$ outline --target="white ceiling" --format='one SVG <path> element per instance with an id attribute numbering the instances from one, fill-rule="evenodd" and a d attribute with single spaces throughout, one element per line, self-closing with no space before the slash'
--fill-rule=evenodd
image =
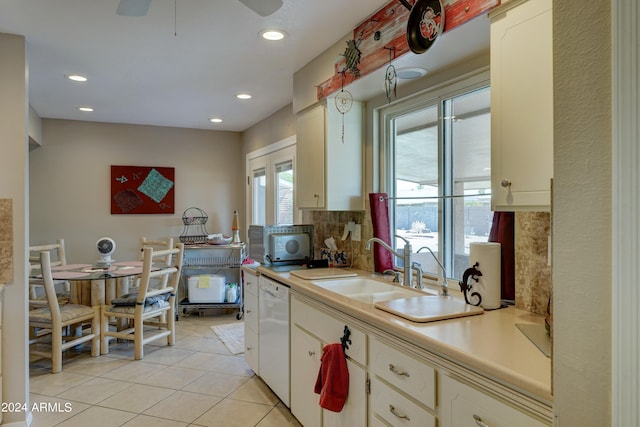
<path id="1" fill-rule="evenodd" d="M 0 0 L 0 32 L 26 35 L 29 70 L 29 100 L 39 117 L 235 131 L 242 131 L 292 102 L 293 73 L 351 32 L 359 24 L 389 0 L 285 0 L 282 8 L 269 17 L 261 17 L 236 0 L 152 0 L 148 15 L 143 17 L 124 17 L 116 14 L 118 0 Z M 422 65 L 432 70 L 489 47 L 487 18 L 475 20 L 443 35 L 430 51 L 422 55 L 408 54 L 398 60 L 398 65 Z M 271 26 L 285 30 L 289 36 L 280 43 L 268 42 L 257 37 L 260 31 Z M 364 93 L 383 93 L 383 77 L 371 76 L 356 83 Z M 63 77 L 71 72 L 86 75 L 90 80 L 85 83 L 71 82 Z M 240 101 L 234 97 L 239 91 L 253 94 L 252 100 Z M 77 108 L 88 104 L 96 109 L 93 113 L 80 113 Z M 208 119 L 215 116 L 224 119 L 221 124 L 211 124 Z"/>

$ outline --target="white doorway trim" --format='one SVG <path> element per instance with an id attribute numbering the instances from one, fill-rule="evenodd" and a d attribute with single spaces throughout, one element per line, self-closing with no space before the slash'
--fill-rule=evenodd
<path id="1" fill-rule="evenodd" d="M 613 202 L 612 298 L 612 426 L 640 426 L 640 410 L 637 403 L 640 399 L 640 317 L 639 313 L 640 301 L 639 249 L 640 237 L 640 176 L 637 169 L 640 164 L 639 138 L 640 134 L 638 126 L 640 95 L 639 89 L 640 75 L 638 47 L 640 43 L 640 34 L 638 30 L 640 11 L 636 0 L 612 0 L 612 130 L 613 154 L 612 158 Z"/>

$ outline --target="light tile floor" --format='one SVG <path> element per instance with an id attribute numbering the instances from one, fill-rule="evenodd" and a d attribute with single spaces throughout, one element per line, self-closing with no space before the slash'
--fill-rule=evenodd
<path id="1" fill-rule="evenodd" d="M 164 345 L 162 340 L 146 345 L 144 360 L 133 361 L 133 346 L 130 342 L 112 344 L 108 355 L 92 358 L 87 348 L 80 351 L 68 350 L 63 358 L 63 372 L 50 374 L 50 360 L 38 359 L 30 361 L 30 407 L 38 403 L 44 410 L 33 412 L 33 427 L 113 427 L 117 426 L 136 427 L 184 427 L 188 426 L 261 427 L 301 426 L 270 389 L 248 367 L 242 355 L 233 356 L 209 327 L 217 324 L 237 322 L 234 312 L 200 316 L 196 314 L 181 316 L 176 325 L 176 345 L 171 347 Z"/>

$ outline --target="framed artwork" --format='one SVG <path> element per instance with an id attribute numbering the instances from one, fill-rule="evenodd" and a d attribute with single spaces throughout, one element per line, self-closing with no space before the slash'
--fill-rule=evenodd
<path id="1" fill-rule="evenodd" d="M 170 167 L 125 166 L 111 165 L 111 214 L 174 214 L 175 189 L 175 169 Z"/>

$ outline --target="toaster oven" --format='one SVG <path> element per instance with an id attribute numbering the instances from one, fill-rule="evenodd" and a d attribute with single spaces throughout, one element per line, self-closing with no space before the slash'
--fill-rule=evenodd
<path id="1" fill-rule="evenodd" d="M 280 265 L 293 264 L 301 264 L 313 259 L 313 240 L 314 230 L 313 225 L 291 225 L 265 226 L 251 225 L 249 228 L 249 257 L 264 264 L 276 264 Z"/>

